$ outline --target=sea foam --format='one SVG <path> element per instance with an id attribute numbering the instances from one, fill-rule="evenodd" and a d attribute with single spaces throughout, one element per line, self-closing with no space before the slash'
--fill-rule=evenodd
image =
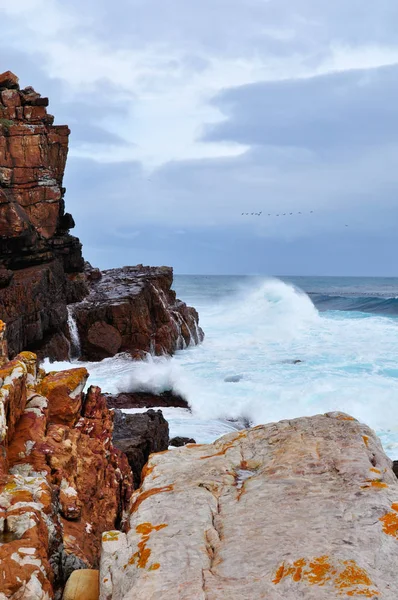
<path id="1" fill-rule="evenodd" d="M 208 442 L 234 427 L 227 419 L 244 419 L 257 424 L 338 410 L 347 412 L 374 428 L 379 434 L 388 453 L 394 457 L 398 455 L 398 320 L 356 312 L 328 311 L 319 313 L 308 295 L 293 286 L 274 279 L 266 279 L 244 286 L 237 282 L 233 293 L 207 298 L 201 289 L 200 306 L 201 323 L 207 337 L 202 345 L 178 352 L 173 358 L 151 357 L 142 362 L 133 362 L 125 355 L 86 365 L 90 372 L 90 382 L 100 385 L 104 391 L 113 392 L 147 390 L 157 393 L 172 389 L 186 398 L 193 409 L 181 423 L 181 415 L 168 414 L 172 430 L 181 435 L 185 433 L 200 442 Z M 50 368 L 66 368 L 65 364 L 52 364 Z M 227 381 L 237 375 L 238 381 Z"/>

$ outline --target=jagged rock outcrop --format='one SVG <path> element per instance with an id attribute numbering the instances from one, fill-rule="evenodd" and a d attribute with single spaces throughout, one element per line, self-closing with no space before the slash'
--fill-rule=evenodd
<path id="1" fill-rule="evenodd" d="M 148 410 L 146 413 L 133 414 L 126 414 L 119 410 L 115 410 L 113 438 L 114 446 L 126 455 L 133 473 L 135 489 L 140 486 L 142 470 L 149 458 L 150 454 L 157 452 L 162 452 L 168 449 L 169 437 L 169 427 L 167 422 L 164 418 L 161 411 Z"/>
<path id="2" fill-rule="evenodd" d="M 68 358 L 67 327 L 67 303 L 76 302 L 82 299 L 88 291 L 83 273 L 84 265 L 79 240 L 68 233 L 75 226 L 71 214 L 65 213 L 63 179 L 68 147 L 69 130 L 67 126 L 53 126 L 54 117 L 47 113 L 48 99 L 42 97 L 30 87 L 20 90 L 17 76 L 9 72 L 0 74 L 0 318 L 7 323 L 7 332 L 10 355 L 14 356 L 23 349 L 40 349 L 45 345 L 45 353 L 56 359 Z"/>
<path id="3" fill-rule="evenodd" d="M 128 533 L 108 532 L 103 535 L 100 574 L 101 600 L 197 600 L 252 600 L 262 598 L 269 600 L 321 600 L 362 598 L 395 600 L 397 596 L 398 540 L 398 482 L 375 434 L 367 427 L 341 412 L 260 426 L 225 436 L 213 444 L 187 446 L 150 457 L 142 486 L 132 497 Z"/>
<path id="4" fill-rule="evenodd" d="M 166 391 L 159 394 L 155 394 L 148 392 L 135 392 L 115 394 L 105 394 L 108 408 L 128 409 L 129 408 L 158 408 L 173 407 L 182 408 L 190 410 L 188 402 L 182 397 L 173 393 L 172 391 Z"/>
<path id="5" fill-rule="evenodd" d="M 83 358 L 87 360 L 99 360 L 124 351 L 129 352 L 134 357 L 138 357 L 147 352 L 158 355 L 165 354 L 173 354 L 176 350 L 185 348 L 190 344 L 198 344 L 203 338 L 203 332 L 198 325 L 198 315 L 195 309 L 176 299 L 176 294 L 171 288 L 173 277 L 173 270 L 168 267 L 146 267 L 139 265 L 104 271 L 101 278 L 91 283 L 89 295 L 80 303 L 74 306 L 73 311 L 80 337 Z"/>
<path id="6" fill-rule="evenodd" d="M 18 600 L 46 600 L 57 597 L 70 573 L 76 569 L 98 567 L 101 532 L 120 527 L 132 492 L 132 474 L 126 458 L 112 443 L 113 413 L 106 408 L 106 400 L 97 387 L 91 387 L 85 395 L 83 390 L 88 374 L 85 369 L 74 369 L 58 374 L 37 371 L 37 359 L 33 353 L 24 352 L 0 368 L 0 561 L 2 575 L 0 579 L 0 598 Z"/>

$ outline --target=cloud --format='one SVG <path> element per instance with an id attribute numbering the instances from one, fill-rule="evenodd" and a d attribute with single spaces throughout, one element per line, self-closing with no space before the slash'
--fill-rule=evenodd
<path id="1" fill-rule="evenodd" d="M 88 256 L 94 262 L 108 266 L 122 261 L 163 263 L 173 260 L 180 270 L 207 269 L 232 272 L 231 259 L 240 273 L 246 269 L 288 272 L 289 261 L 296 270 L 311 270 L 323 256 L 324 264 L 346 269 L 344 252 L 356 257 L 350 268 L 376 264 L 375 256 L 385 259 L 384 247 L 393 248 L 394 224 L 397 220 L 397 110 L 393 99 L 397 96 L 398 43 L 395 26 L 398 16 L 398 5 L 392 0 L 384 0 L 365 7 L 359 0 L 327 2 L 319 0 L 203 0 L 199 3 L 192 0 L 120 0 L 116 8 L 103 0 L 63 3 L 59 0 L 20 0 L 17 4 L 0 0 L 3 33 L 0 39 L 0 70 L 12 69 L 20 76 L 22 85 L 32 85 L 51 100 L 50 109 L 58 123 L 67 122 L 72 129 L 66 178 L 67 206 L 74 216 Z M 307 211 L 316 207 L 312 218 L 242 220 L 241 211 Z M 374 240 L 374 256 L 366 246 L 365 239 Z"/>

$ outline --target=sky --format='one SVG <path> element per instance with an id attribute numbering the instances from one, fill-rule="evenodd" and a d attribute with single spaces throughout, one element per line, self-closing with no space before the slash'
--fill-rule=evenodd
<path id="1" fill-rule="evenodd" d="M 21 86 L 31 85 L 50 100 L 50 110 L 58 124 L 68 124 L 72 130 L 65 180 L 67 210 L 73 214 L 86 259 L 103 269 L 130 264 L 170 265 L 180 274 L 351 275 L 398 276 L 398 33 L 398 3 L 394 0 L 235 0 L 84 0 L 20 0 L 16 3 L 0 0 L 0 72 L 10 70 L 19 76 Z"/>

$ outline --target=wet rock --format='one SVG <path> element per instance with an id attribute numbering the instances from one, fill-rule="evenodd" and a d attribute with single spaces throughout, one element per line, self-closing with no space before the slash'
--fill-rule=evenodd
<path id="1" fill-rule="evenodd" d="M 173 438 L 169 440 L 169 445 L 175 447 L 180 447 L 184 446 L 188 444 L 196 444 L 196 442 L 194 439 L 185 437 L 180 437 L 178 436 Z"/>
<path id="2" fill-rule="evenodd" d="M 224 379 L 225 382 L 229 382 L 234 383 L 241 381 L 243 378 L 243 376 L 241 375 L 237 375 L 233 376 L 229 376 Z"/>
<path id="3" fill-rule="evenodd" d="M 91 350 L 91 357 L 94 357 L 98 360 L 104 358 L 113 356 L 117 354 L 122 344 L 122 337 L 117 329 L 103 321 L 96 321 L 89 329 L 87 333 L 87 342 L 90 346 Z"/>
<path id="4" fill-rule="evenodd" d="M 175 293 L 171 288 L 174 273 L 170 267 L 146 267 L 139 265 L 134 267 L 126 267 L 104 271 L 101 279 L 91 282 L 90 293 L 83 302 L 75 306 L 75 315 L 82 344 L 82 358 L 89 360 L 98 360 L 119 352 L 129 352 L 133 357 L 142 352 L 149 352 L 157 355 L 170 354 L 191 344 L 197 344 L 203 340 L 203 332 L 198 325 L 198 315 L 195 309 L 176 299 Z"/>
<path id="5" fill-rule="evenodd" d="M 189 403 L 183 398 L 170 391 L 166 391 L 160 394 L 153 394 L 149 392 L 142 392 L 122 393 L 114 395 L 106 394 L 108 408 L 117 408 L 121 409 L 126 408 L 158 408 L 173 407 L 184 408 L 190 410 Z"/>
<path id="6" fill-rule="evenodd" d="M 113 437 L 113 442 L 116 447 L 127 456 L 134 478 L 134 486 L 139 487 L 141 480 L 141 473 L 144 466 L 147 462 L 150 454 L 164 451 L 168 449 L 169 435 L 169 429 L 167 421 L 164 418 L 161 411 L 148 410 L 146 413 L 128 414 L 116 409 L 115 411 Z"/>
<path id="7" fill-rule="evenodd" d="M 291 365 L 301 364 L 303 361 L 299 359 L 289 359 L 287 360 L 281 361 L 283 365 L 284 364 L 293 364 Z"/>
<path id="8" fill-rule="evenodd" d="M 325 415 L 279 422 L 227 435 L 210 445 L 187 446 L 150 457 L 141 488 L 132 497 L 128 533 L 112 538 L 112 532 L 103 535 L 100 572 L 101 600 L 132 597 L 136 600 L 179 598 L 191 599 L 204 597 L 214 600 L 250 600 L 261 598 L 272 600 L 325 600 L 356 597 L 395 600 L 398 532 L 398 482 L 374 432 L 342 412 Z"/>

